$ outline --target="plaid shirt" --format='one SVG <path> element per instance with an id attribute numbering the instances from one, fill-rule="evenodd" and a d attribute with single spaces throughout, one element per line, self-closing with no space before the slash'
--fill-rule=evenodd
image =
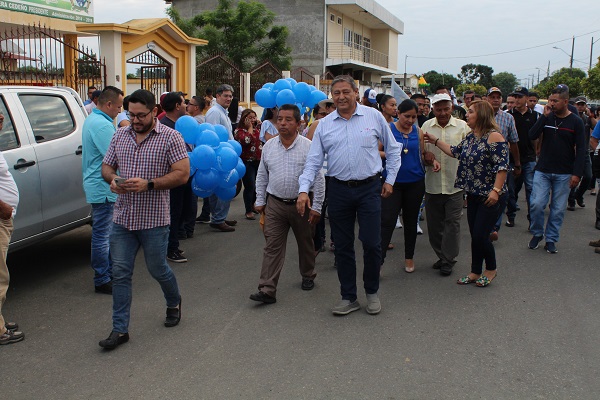
<path id="1" fill-rule="evenodd" d="M 188 157 L 187 151 L 182 136 L 176 131 L 162 124 L 157 119 L 154 128 L 140 144 L 136 144 L 136 135 L 130 126 L 124 127 L 117 130 L 109 146 L 103 162 L 108 165 L 119 170 L 119 176 L 127 179 L 132 178 L 153 179 L 161 177 L 169 173 L 172 164 Z M 122 226 L 129 230 L 136 230 L 149 229 L 170 224 L 170 195 L 169 190 L 153 190 L 147 192 L 118 195 L 114 208 L 113 222 Z"/>
<path id="2" fill-rule="evenodd" d="M 517 143 L 519 140 L 518 134 L 513 116 L 500 110 L 495 114 L 495 122 L 500 126 L 501 133 L 505 140 L 511 143 Z"/>

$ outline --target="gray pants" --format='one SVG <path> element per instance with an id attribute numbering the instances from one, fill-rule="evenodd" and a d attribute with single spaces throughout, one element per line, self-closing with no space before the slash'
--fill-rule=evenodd
<path id="1" fill-rule="evenodd" d="M 456 262 L 455 258 L 458 256 L 460 247 L 460 222 L 463 205 L 463 191 L 450 195 L 425 193 L 427 228 L 430 243 L 437 256 L 442 262 L 453 266 Z"/>

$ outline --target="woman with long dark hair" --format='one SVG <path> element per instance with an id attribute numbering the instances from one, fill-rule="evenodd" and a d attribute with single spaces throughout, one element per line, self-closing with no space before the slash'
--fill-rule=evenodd
<path id="1" fill-rule="evenodd" d="M 459 145 L 453 146 L 441 141 L 432 134 L 425 133 L 425 141 L 436 146 L 447 155 L 459 159 L 459 163 L 455 186 L 464 189 L 467 194 L 467 216 L 471 238 L 471 250 L 472 254 L 471 271 L 468 275 L 459 279 L 457 283 L 463 285 L 474 283 L 480 287 L 488 286 L 497 274 L 496 270 L 497 266 L 494 247 L 490 239 L 490 234 L 507 200 L 506 187 L 505 183 L 508 169 L 509 148 L 500 131 L 495 121 L 493 109 L 490 104 L 484 101 L 473 101 L 469 107 L 467 114 L 467 124 L 472 130 Z M 481 270 L 485 259 L 485 271 Z"/>
<path id="2" fill-rule="evenodd" d="M 262 149 L 262 143 L 259 138 L 260 132 L 257 126 L 257 115 L 252 109 L 245 109 L 241 114 L 238 127 L 234 133 L 234 138 L 242 145 L 242 151 L 241 158 L 246 168 L 246 172 L 242 179 L 244 187 L 243 197 L 245 208 L 245 217 L 251 220 L 255 220 L 254 211 L 254 203 L 256 199 L 255 186 L 256 176 L 260 162 Z"/>

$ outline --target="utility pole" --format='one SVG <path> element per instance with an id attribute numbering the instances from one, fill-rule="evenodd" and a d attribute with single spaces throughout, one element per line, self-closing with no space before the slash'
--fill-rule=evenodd
<path id="1" fill-rule="evenodd" d="M 593 37 L 592 36 L 590 51 L 589 69 L 591 70 L 592 66 L 593 54 L 593 47 L 596 42 L 600 39 L 597 39 L 595 42 Z"/>
<path id="2" fill-rule="evenodd" d="M 538 84 L 539 86 L 540 78 L 540 70 L 538 67 L 537 85 Z"/>
<path id="3" fill-rule="evenodd" d="M 575 38 L 573 35 L 572 42 L 572 49 L 570 59 L 570 68 L 572 71 L 573 66 L 574 52 L 574 48 Z"/>
<path id="4" fill-rule="evenodd" d="M 547 73 L 547 77 L 545 78 L 549 78 L 550 70 L 550 59 L 548 62 Z"/>
<path id="5" fill-rule="evenodd" d="M 405 62 L 404 79 L 404 86 L 403 90 L 406 90 L 407 78 L 407 61 L 408 55 L 405 55 Z"/>

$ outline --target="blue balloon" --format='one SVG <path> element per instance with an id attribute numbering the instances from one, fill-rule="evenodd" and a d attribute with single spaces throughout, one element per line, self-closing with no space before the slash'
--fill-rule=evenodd
<path id="1" fill-rule="evenodd" d="M 238 157 L 234 150 L 228 147 L 223 146 L 216 150 L 216 156 L 217 162 L 216 166 L 217 170 L 222 172 L 229 171 L 234 168 L 237 164 Z"/>
<path id="2" fill-rule="evenodd" d="M 199 187 L 193 182 L 192 183 L 192 190 L 194 194 L 200 198 L 204 198 L 209 197 L 213 194 L 213 191 L 211 190 L 206 190 L 202 189 Z"/>
<path id="3" fill-rule="evenodd" d="M 306 108 L 302 105 L 304 104 L 298 103 L 295 105 L 298 107 L 300 111 L 301 117 L 305 114 L 306 110 Z"/>
<path id="4" fill-rule="evenodd" d="M 291 82 L 289 83 L 293 86 L 292 87 L 298 82 L 296 80 L 290 77 L 289 78 L 285 78 L 286 81 Z"/>
<path id="5" fill-rule="evenodd" d="M 229 134 L 228 129 L 221 125 L 214 125 L 214 129 L 217 134 L 219 138 L 220 142 L 227 142 L 229 139 Z"/>
<path id="6" fill-rule="evenodd" d="M 238 157 L 241 156 L 242 151 L 242 147 L 240 143 L 237 141 L 232 139 L 227 142 L 228 144 L 232 145 L 233 148 L 238 156 Z"/>
<path id="7" fill-rule="evenodd" d="M 221 142 L 216 150 L 217 151 L 219 150 L 217 149 L 228 148 L 229 148 L 235 151 L 235 150 L 232 144 L 228 142 Z"/>
<path id="8" fill-rule="evenodd" d="M 199 127 L 199 132 L 203 132 L 205 130 L 210 130 L 214 131 L 213 126 L 212 124 L 204 122 L 205 123 L 200 124 Z"/>
<path id="9" fill-rule="evenodd" d="M 310 100 L 311 92 L 309 85 L 304 82 L 298 82 L 300 83 L 296 83 L 293 87 L 292 90 L 296 98 L 296 102 L 300 103 L 304 103 Z"/>
<path id="10" fill-rule="evenodd" d="M 260 107 L 267 108 L 271 108 L 275 107 L 276 103 L 276 97 L 275 93 L 272 88 L 262 88 L 258 90 L 255 94 L 255 100 Z"/>
<path id="11" fill-rule="evenodd" d="M 242 179 L 246 172 L 246 167 L 242 160 L 238 158 L 238 162 L 236 167 L 235 168 L 238 173 L 239 179 Z"/>
<path id="12" fill-rule="evenodd" d="M 227 187 L 223 188 L 224 187 L 218 187 L 214 190 L 214 194 L 216 194 L 218 198 L 222 200 L 223 201 L 229 201 L 233 199 L 235 197 L 236 193 L 236 185 L 235 185 Z"/>
<path id="13" fill-rule="evenodd" d="M 198 146 L 202 145 L 206 145 L 214 148 L 219 146 L 220 141 L 218 136 L 216 132 L 212 130 L 203 130 L 205 131 L 201 132 L 199 136 L 198 136 L 195 144 Z"/>
<path id="14" fill-rule="evenodd" d="M 312 92 L 311 91 L 311 96 L 310 100 L 307 104 L 310 108 L 314 108 L 321 100 L 327 99 L 327 95 L 321 91 L 316 90 Z"/>
<path id="15" fill-rule="evenodd" d="M 309 88 L 312 93 L 314 91 L 318 89 L 313 85 L 309 85 Z"/>
<path id="16" fill-rule="evenodd" d="M 287 89 L 291 90 L 292 88 L 292 84 L 288 81 L 284 79 L 280 79 L 275 82 L 273 87 L 272 89 L 276 94 L 281 91 Z"/>
<path id="17" fill-rule="evenodd" d="M 288 89 L 285 89 L 280 91 L 277 95 L 276 102 L 277 106 L 280 107 L 284 105 L 285 104 L 296 104 L 296 99 L 294 94 L 292 90 Z"/>
<path id="18" fill-rule="evenodd" d="M 175 125 L 175 129 L 182 134 L 185 143 L 192 144 L 196 144 L 196 139 L 198 132 L 198 123 L 193 117 L 185 115 L 177 119 Z"/>
<path id="19" fill-rule="evenodd" d="M 190 152 L 188 152 L 188 157 L 190 161 L 190 177 L 193 177 L 195 173 L 198 169 L 198 168 L 193 165 L 191 161 L 192 155 L 192 153 Z"/>
<path id="20" fill-rule="evenodd" d="M 221 180 L 219 183 L 218 187 L 226 187 L 235 186 L 239 180 L 239 175 L 236 169 L 235 168 L 231 170 L 226 172 L 221 173 Z"/>
<path id="21" fill-rule="evenodd" d="M 220 180 L 220 176 L 218 170 L 217 172 L 214 168 L 206 171 L 197 171 L 194 177 L 194 182 L 197 186 L 203 190 L 208 191 L 215 189 L 218 185 Z"/>
<path id="22" fill-rule="evenodd" d="M 262 88 L 268 89 L 271 89 L 274 85 L 274 83 L 270 82 L 265 83 L 262 87 Z"/>
<path id="23" fill-rule="evenodd" d="M 215 150 L 211 147 L 207 145 L 201 145 L 194 148 L 191 154 L 190 161 L 193 166 L 200 170 L 204 171 L 208 170 L 216 165 L 216 155 Z"/>

